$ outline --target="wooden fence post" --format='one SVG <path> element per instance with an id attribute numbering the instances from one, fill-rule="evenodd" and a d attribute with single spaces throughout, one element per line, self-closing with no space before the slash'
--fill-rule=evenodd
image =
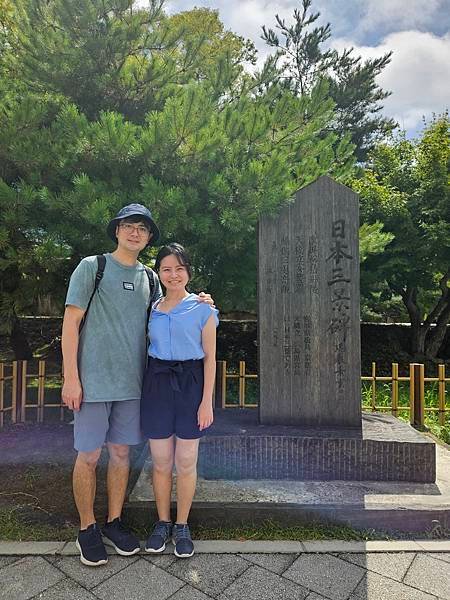
<path id="1" fill-rule="evenodd" d="M 445 425 L 446 420 L 446 416 L 445 409 L 446 409 L 445 402 L 446 384 L 445 379 L 445 365 L 441 363 L 438 367 L 438 375 L 439 381 L 438 385 L 439 403 L 439 425 Z"/>
<path id="2" fill-rule="evenodd" d="M 239 407 L 244 409 L 245 405 L 245 398 L 246 386 L 245 373 L 246 369 L 245 365 L 245 361 L 240 361 L 239 364 Z"/>
<path id="3" fill-rule="evenodd" d="M 410 422 L 412 426 L 418 429 L 423 429 L 424 427 L 425 406 L 424 395 L 424 365 L 422 364 L 414 363 L 410 365 L 410 373 L 411 377 L 410 384 Z"/>
<path id="4" fill-rule="evenodd" d="M 0 362 L 0 428 L 2 428 L 4 424 L 4 364 Z"/>
<path id="5" fill-rule="evenodd" d="M 392 412 L 393 416 L 398 417 L 398 391 L 399 393 L 398 384 L 398 363 L 392 363 L 392 397 L 391 395 L 392 403 Z"/>

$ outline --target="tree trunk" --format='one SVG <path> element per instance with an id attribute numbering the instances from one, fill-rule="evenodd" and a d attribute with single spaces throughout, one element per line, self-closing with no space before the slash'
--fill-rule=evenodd
<path id="1" fill-rule="evenodd" d="M 421 357 L 425 355 L 425 344 L 428 331 L 429 327 L 425 326 L 420 323 L 411 323 L 411 355 Z"/>
<path id="2" fill-rule="evenodd" d="M 33 356 L 32 351 L 30 347 L 25 333 L 18 318 L 14 317 L 12 328 L 10 335 L 10 342 L 11 348 L 14 352 L 15 360 L 31 360 Z"/>
<path id="3" fill-rule="evenodd" d="M 430 325 L 421 321 L 421 312 L 417 302 L 417 288 L 408 288 L 405 290 L 395 290 L 400 292 L 404 303 L 409 315 L 411 325 L 410 348 L 410 353 L 414 356 L 422 357 L 425 353 L 425 342 Z"/>
<path id="4" fill-rule="evenodd" d="M 433 359 L 437 357 L 440 349 L 444 341 L 445 336 L 447 331 L 447 326 L 450 320 L 450 298 L 446 306 L 441 313 L 435 327 L 432 329 L 431 338 L 426 346 L 426 356 Z"/>

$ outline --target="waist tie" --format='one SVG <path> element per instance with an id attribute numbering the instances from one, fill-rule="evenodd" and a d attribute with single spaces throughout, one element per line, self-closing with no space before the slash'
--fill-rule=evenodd
<path id="1" fill-rule="evenodd" d="M 157 374 L 164 373 L 169 374 L 169 381 L 172 389 L 177 392 L 181 392 L 181 391 L 178 379 L 178 375 L 179 375 L 186 371 L 191 371 L 196 367 L 203 363 L 202 359 L 197 360 L 175 361 L 163 360 L 151 357 L 150 356 L 150 361 L 153 367 L 153 374 Z"/>

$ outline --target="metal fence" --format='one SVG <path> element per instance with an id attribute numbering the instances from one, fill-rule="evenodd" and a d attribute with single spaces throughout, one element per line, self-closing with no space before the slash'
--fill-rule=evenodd
<path id="1" fill-rule="evenodd" d="M 372 363 L 371 375 L 361 377 L 363 387 L 369 385 L 369 391 L 363 395 L 370 400 L 362 405 L 363 409 L 374 412 L 387 411 L 398 417 L 400 410 L 409 413 L 411 423 L 417 427 L 423 427 L 426 414 L 436 414 L 439 425 L 445 425 L 450 415 L 450 405 L 447 401 L 446 386 L 450 381 L 450 377 L 446 377 L 445 364 L 438 365 L 437 377 L 425 376 L 425 369 L 423 364 L 414 363 L 409 365 L 409 376 L 399 376 L 399 365 L 393 362 L 391 376 L 377 376 L 376 363 Z M 11 363 L 0 363 L 0 428 L 9 423 L 32 421 L 41 423 L 50 419 L 63 421 L 72 414 L 61 404 L 60 391 L 62 376 L 61 372 L 47 372 L 46 361 L 38 361 L 37 372 L 31 372 L 28 361 L 16 361 Z M 238 369 L 229 367 L 226 361 L 217 361 L 217 373 L 214 394 L 214 405 L 218 408 L 254 408 L 258 406 L 257 374 L 247 373 L 245 361 L 240 361 Z M 434 406 L 426 402 L 426 387 L 432 383 L 437 389 L 437 401 Z M 409 402 L 400 401 L 400 386 L 407 382 Z M 387 401 L 386 388 L 381 395 L 380 385 L 389 386 L 389 401 Z M 382 394 L 383 404 L 378 403 Z"/>

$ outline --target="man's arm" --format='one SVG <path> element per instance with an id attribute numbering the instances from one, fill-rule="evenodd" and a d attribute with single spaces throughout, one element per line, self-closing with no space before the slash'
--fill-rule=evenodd
<path id="1" fill-rule="evenodd" d="M 61 342 L 63 359 L 64 377 L 64 381 L 62 391 L 62 399 L 64 404 L 70 409 L 76 411 L 80 410 L 82 399 L 82 388 L 78 371 L 78 360 L 79 328 L 85 311 L 78 307 L 73 305 L 68 305 L 65 310 L 62 328 L 62 337 Z"/>

